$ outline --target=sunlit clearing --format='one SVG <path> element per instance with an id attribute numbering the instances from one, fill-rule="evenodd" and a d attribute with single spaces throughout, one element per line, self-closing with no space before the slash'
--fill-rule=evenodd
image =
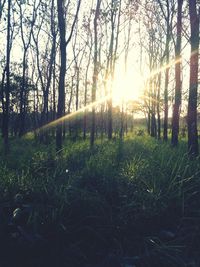
<path id="1" fill-rule="evenodd" d="M 144 84 L 144 80 L 142 76 L 138 73 L 136 72 L 132 72 L 134 73 L 128 72 L 129 73 L 123 75 L 123 71 L 122 73 L 118 72 L 115 77 L 113 84 L 113 90 L 112 95 L 113 103 L 114 105 L 118 105 L 124 101 L 125 102 L 129 101 L 130 100 L 138 100 L 140 96 L 141 96 L 143 92 L 142 91 Z"/>

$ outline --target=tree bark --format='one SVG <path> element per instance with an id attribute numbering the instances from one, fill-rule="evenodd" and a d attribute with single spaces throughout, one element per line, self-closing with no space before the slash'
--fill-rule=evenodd
<path id="1" fill-rule="evenodd" d="M 92 102 L 95 102 L 96 100 L 97 81 L 98 79 L 98 28 L 97 30 L 98 24 L 99 12 L 100 10 L 101 0 L 97 0 L 96 11 L 95 10 L 94 25 L 94 64 L 93 76 L 92 95 Z M 90 146 L 92 147 L 94 146 L 95 132 L 96 125 L 95 116 L 95 108 L 93 105 L 92 110 L 91 126 L 90 137 Z"/>
<path id="2" fill-rule="evenodd" d="M 24 52 L 22 66 L 23 70 L 22 75 L 22 80 L 20 90 L 20 115 L 19 113 L 20 119 L 19 135 L 20 137 L 24 134 L 25 130 L 25 107 L 26 103 L 25 94 L 26 76 L 26 58 L 27 50 L 25 47 Z"/>
<path id="3" fill-rule="evenodd" d="M 170 65 L 169 67 L 170 48 L 171 32 L 172 28 L 173 8 L 173 4 L 174 2 L 170 0 L 167 0 L 165 1 L 166 5 L 166 10 L 162 1 L 161 0 L 157 0 L 159 5 L 164 18 L 165 18 L 166 24 L 166 34 L 165 51 L 165 55 L 166 61 L 165 59 L 166 64 L 165 77 L 164 99 L 164 116 L 163 133 L 163 137 L 164 141 L 167 141 L 168 139 L 168 115 L 169 111 L 168 100 L 168 91 L 169 77 L 169 73 Z"/>
<path id="4" fill-rule="evenodd" d="M 60 47 L 61 61 L 59 78 L 58 93 L 58 99 L 57 114 L 57 118 L 61 118 L 64 114 L 65 104 L 65 84 L 66 64 L 66 32 L 65 17 L 64 12 L 65 14 L 64 7 L 64 0 L 57 0 L 58 18 L 58 26 L 60 34 Z M 62 124 L 57 125 L 56 136 L 56 146 L 58 152 L 62 147 Z"/>
<path id="5" fill-rule="evenodd" d="M 160 94 L 161 78 L 161 71 L 158 75 L 158 84 L 157 99 L 157 106 L 156 104 L 157 108 L 157 137 L 160 141 L 161 135 L 161 125 L 160 110 Z"/>
<path id="6" fill-rule="evenodd" d="M 91 53 L 92 49 L 90 48 L 89 56 L 87 65 L 86 70 L 85 77 L 85 81 L 84 96 L 84 107 L 88 106 L 87 105 L 87 101 L 88 87 L 88 74 L 91 58 Z M 87 124 L 87 112 L 85 109 L 84 113 L 83 124 L 83 139 L 86 140 Z"/>
<path id="7" fill-rule="evenodd" d="M 164 126 L 163 133 L 163 138 L 166 142 L 168 139 L 168 92 L 169 74 L 169 43 L 170 39 L 169 26 L 167 26 L 167 30 L 166 45 L 166 63 L 167 65 L 165 73 L 165 81 L 164 98 L 164 123 L 163 128 Z"/>
<path id="8" fill-rule="evenodd" d="M 188 151 L 189 155 L 193 156 L 197 156 L 199 152 L 198 149 L 198 143 L 197 120 L 197 100 L 198 78 L 198 68 L 199 46 L 199 11 L 197 11 L 197 5 L 196 0 L 189 0 L 189 12 L 190 18 L 191 36 L 190 41 L 191 39 L 191 46 L 190 69 L 190 80 L 189 91 L 188 114 Z"/>
<path id="9" fill-rule="evenodd" d="M 172 128 L 172 138 L 171 142 L 173 146 L 177 146 L 178 144 L 179 124 L 180 111 L 181 101 L 181 92 L 182 88 L 181 75 L 181 43 L 182 23 L 182 12 L 183 0 L 178 0 L 178 6 L 177 25 L 177 38 L 175 50 L 175 59 L 176 63 L 175 68 L 175 78 L 176 82 L 175 89 L 175 101 L 173 109 Z"/>
<path id="10" fill-rule="evenodd" d="M 6 97 L 5 106 L 4 123 L 3 127 L 4 139 L 4 144 L 5 154 L 7 154 L 9 150 L 8 136 L 9 134 L 9 117 L 10 99 L 10 38 L 11 20 L 11 1 L 13 0 L 8 0 L 8 7 L 7 26 L 7 38 L 6 63 L 6 91 L 5 93 Z"/>

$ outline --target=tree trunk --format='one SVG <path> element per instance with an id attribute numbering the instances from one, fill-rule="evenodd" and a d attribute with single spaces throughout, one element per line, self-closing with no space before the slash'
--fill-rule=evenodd
<path id="1" fill-rule="evenodd" d="M 178 144 L 179 124 L 180 111 L 181 101 L 181 89 L 182 85 L 181 78 L 181 42 L 182 22 L 182 10 L 183 0 L 178 0 L 178 6 L 177 25 L 177 38 L 175 50 L 175 58 L 176 62 L 175 69 L 175 78 L 176 82 L 175 89 L 175 101 L 173 110 L 172 127 L 172 138 L 171 142 L 173 146 L 177 146 Z"/>
<path id="2" fill-rule="evenodd" d="M 11 20 L 11 0 L 8 0 L 8 7 L 7 26 L 7 43 L 6 68 L 6 91 L 5 93 L 6 97 L 5 106 L 4 123 L 3 127 L 4 139 L 4 144 L 5 154 L 7 154 L 9 149 L 8 137 L 9 133 L 9 117 L 10 99 L 10 38 Z"/>
<path id="3" fill-rule="evenodd" d="M 99 15 L 101 0 L 98 0 L 97 2 L 95 14 L 94 21 L 94 65 L 93 76 L 92 95 L 92 102 L 95 102 L 96 100 L 97 81 L 98 79 L 98 58 L 98 36 L 97 23 Z M 96 129 L 95 120 L 95 108 L 93 105 L 92 110 L 91 128 L 90 137 L 90 145 L 92 148 L 94 144 L 95 134 L 95 127 Z"/>
<path id="4" fill-rule="evenodd" d="M 5 106 L 4 95 L 4 91 L 5 83 L 4 85 L 5 81 L 6 69 L 6 67 L 3 71 L 1 83 L 1 90 L 0 88 L 1 92 L 1 96 L 2 110 L 3 114 L 2 112 L 2 122 L 1 126 L 2 132 L 2 137 L 4 137 L 4 126 L 5 122 L 4 124 L 5 114 Z"/>
<path id="5" fill-rule="evenodd" d="M 157 100 L 157 137 L 160 141 L 161 135 L 161 125 L 160 110 L 160 94 L 161 78 L 161 73 L 160 71 L 158 78 L 158 85 Z"/>
<path id="6" fill-rule="evenodd" d="M 84 99 L 84 107 L 88 106 L 87 105 L 87 101 L 88 85 L 88 74 L 89 68 L 91 57 L 91 50 L 90 50 L 88 63 L 86 69 L 85 78 Z M 83 124 L 83 139 L 86 140 L 86 135 L 87 119 L 87 112 L 85 109 L 84 113 Z"/>
<path id="7" fill-rule="evenodd" d="M 113 127 L 112 112 L 112 99 L 109 99 L 108 104 L 108 139 L 110 140 L 112 139 Z"/>
<path id="8" fill-rule="evenodd" d="M 119 135 L 120 139 L 123 139 L 124 135 L 124 101 L 122 100 L 121 110 L 122 108 L 121 112 L 120 123 L 120 131 Z"/>
<path id="9" fill-rule="evenodd" d="M 163 138 L 166 142 L 168 139 L 168 92 L 169 74 L 169 45 L 170 37 L 169 26 L 167 26 L 167 30 L 166 45 L 166 65 L 167 65 L 165 73 L 165 81 L 164 98 L 164 125 L 163 134 Z"/>
<path id="10" fill-rule="evenodd" d="M 60 35 L 60 45 L 61 61 L 59 78 L 58 93 L 58 99 L 57 114 L 57 118 L 61 118 L 64 114 L 65 98 L 65 84 L 66 64 L 66 32 L 65 17 L 64 12 L 65 14 L 64 7 L 64 0 L 57 0 L 58 18 L 58 24 Z M 56 136 L 56 147 L 59 151 L 62 147 L 62 124 L 57 125 Z"/>
<path id="11" fill-rule="evenodd" d="M 25 91 L 26 75 L 26 58 L 27 50 L 25 47 L 24 51 L 22 67 L 23 69 L 22 77 L 22 81 L 20 89 L 20 115 L 19 113 L 20 118 L 20 122 L 19 135 L 20 137 L 24 134 L 25 130 L 25 107 L 26 103 L 25 96 Z"/>
<path id="12" fill-rule="evenodd" d="M 197 11 L 196 0 L 189 0 L 189 12 L 190 18 L 191 36 L 190 41 L 191 39 L 191 47 L 190 68 L 190 79 L 189 92 L 188 113 L 188 149 L 189 155 L 193 156 L 197 156 L 199 151 L 198 150 L 198 142 L 197 121 L 197 100 L 198 78 L 198 68 L 199 46 L 199 12 Z"/>

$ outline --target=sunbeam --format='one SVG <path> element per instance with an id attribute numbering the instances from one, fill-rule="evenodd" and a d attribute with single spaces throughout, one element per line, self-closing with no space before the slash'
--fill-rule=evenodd
<path id="1" fill-rule="evenodd" d="M 69 114 L 67 114 L 62 117 L 50 122 L 46 124 L 41 127 L 37 128 L 34 132 L 38 133 L 39 132 L 45 130 L 49 128 L 54 127 L 63 122 L 77 116 L 78 115 L 92 108 L 97 107 L 101 104 L 107 102 L 111 97 L 110 93 L 109 95 L 106 96 L 100 99 L 99 100 L 89 104 L 86 106 L 80 109 Z M 30 132 L 29 132 L 25 135 L 28 135 L 32 133 L 34 131 Z"/>
<path id="2" fill-rule="evenodd" d="M 59 124 L 65 121 L 75 117 L 80 114 L 94 107 L 96 107 L 100 104 L 107 102 L 109 99 L 114 98 L 113 94 L 110 94 L 106 96 L 92 103 L 91 103 L 84 107 L 80 109 L 55 120 L 50 122 L 45 125 L 34 130 L 34 132 L 38 132 L 54 127 Z M 153 71 L 146 77 L 145 81 L 166 70 L 166 69 L 171 67 L 182 61 L 182 58 L 178 58 L 180 59 L 174 60 L 174 59 L 169 62 L 169 64 L 164 65 L 157 69 Z M 137 98 L 144 99 L 149 99 L 149 97 L 143 94 Z M 197 51 L 193 51 L 191 54 L 191 56 L 195 54 L 196 52 Z M 33 133 L 33 131 L 26 133 L 26 135 Z M 157 102 L 157 100 L 153 100 L 156 102 Z"/>

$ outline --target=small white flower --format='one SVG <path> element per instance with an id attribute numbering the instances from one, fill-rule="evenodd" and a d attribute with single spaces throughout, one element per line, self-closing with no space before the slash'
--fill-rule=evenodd
<path id="1" fill-rule="evenodd" d="M 70 172 L 68 171 L 70 170 L 66 169 L 66 173 Z"/>

